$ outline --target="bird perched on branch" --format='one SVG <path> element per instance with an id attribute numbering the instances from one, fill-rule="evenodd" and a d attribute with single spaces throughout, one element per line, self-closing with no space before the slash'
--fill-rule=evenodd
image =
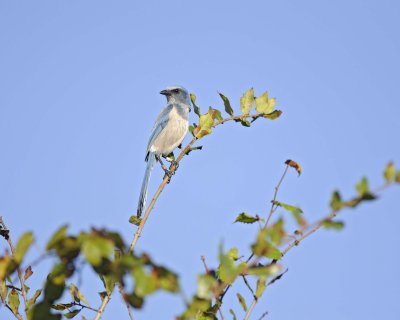
<path id="1" fill-rule="evenodd" d="M 189 124 L 190 98 L 188 91 L 184 88 L 180 86 L 171 86 L 160 92 L 160 94 L 165 95 L 167 99 L 167 105 L 160 113 L 157 118 L 151 133 L 147 148 L 146 157 L 147 165 L 142 184 L 137 211 L 137 216 L 140 217 L 144 210 L 145 206 L 149 179 L 153 168 L 157 160 L 161 165 L 166 174 L 170 177 L 171 173 L 164 165 L 161 159 L 161 155 L 165 157 L 171 154 L 174 149 L 180 145 L 187 133 Z"/>

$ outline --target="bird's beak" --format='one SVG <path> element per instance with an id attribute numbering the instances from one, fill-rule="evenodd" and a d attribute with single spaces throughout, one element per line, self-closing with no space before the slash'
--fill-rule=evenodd
<path id="1" fill-rule="evenodd" d="M 166 96 L 169 96 L 170 94 L 171 93 L 167 90 L 163 90 L 159 93 Z"/>

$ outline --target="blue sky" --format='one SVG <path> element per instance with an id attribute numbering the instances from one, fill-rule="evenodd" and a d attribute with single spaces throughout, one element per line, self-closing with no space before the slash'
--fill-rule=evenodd
<path id="1" fill-rule="evenodd" d="M 399 137 L 400 25 L 400 4 L 395 0 L 307 1 L 157 1 L 42 1 L 18 2 L 2 0 L 0 4 L 0 143 L 0 212 L 16 236 L 27 230 L 34 230 L 36 241 L 30 256 L 39 254 L 48 238 L 57 227 L 67 222 L 73 232 L 104 226 L 122 233 L 129 243 L 135 230 L 127 221 L 135 211 L 145 165 L 144 158 L 148 136 L 156 116 L 165 103 L 159 91 L 170 84 L 181 84 L 196 94 L 200 107 L 223 107 L 217 91 L 227 94 L 237 111 L 240 95 L 252 86 L 259 95 L 265 90 L 278 99 L 278 107 L 284 111 L 282 118 L 274 122 L 258 121 L 249 129 L 233 124 L 225 125 L 200 142 L 204 149 L 185 158 L 172 182 L 161 196 L 139 242 L 138 249 L 149 253 L 159 262 L 182 274 L 181 282 L 186 295 L 195 291 L 196 274 L 204 271 L 199 256 L 205 255 L 210 266 L 216 265 L 218 243 L 223 240 L 226 248 L 236 246 L 246 256 L 255 231 L 252 227 L 231 224 L 238 212 L 265 214 L 286 158 L 294 159 L 303 166 L 303 176 L 290 174 L 283 185 L 279 200 L 300 206 L 311 221 L 327 214 L 330 193 L 337 188 L 350 197 L 356 182 L 367 173 L 373 186 L 381 185 L 383 168 L 390 159 L 400 165 Z M 290 269 L 283 280 L 270 287 L 253 313 L 254 320 L 267 310 L 271 319 L 397 319 L 399 312 L 400 280 L 398 187 L 387 191 L 378 201 L 342 214 L 347 226 L 342 233 L 320 231 L 286 256 L 283 263 Z M 156 294 L 147 300 L 144 310 L 135 312 L 137 319 L 170 319 L 184 309 L 179 296 Z M 94 290 L 101 291 L 101 285 L 86 268 L 83 292 L 94 306 L 100 303 Z M 116 294 L 106 311 L 104 319 L 126 319 L 126 311 Z M 225 302 L 225 316 L 229 319 L 228 308 L 233 308 L 241 319 L 242 313 L 235 297 L 238 287 Z M 31 288 L 41 286 L 40 275 L 50 267 L 45 264 L 32 277 Z M 156 169 L 149 188 L 151 194 L 162 178 L 161 170 Z M 5 320 L 10 313 L 1 307 L 0 317 Z"/>

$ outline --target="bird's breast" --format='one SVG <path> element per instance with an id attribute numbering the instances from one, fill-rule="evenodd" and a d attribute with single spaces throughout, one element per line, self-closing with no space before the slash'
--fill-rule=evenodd
<path id="1" fill-rule="evenodd" d="M 167 155 L 171 153 L 178 145 L 180 145 L 187 133 L 188 129 L 188 114 L 184 112 L 185 110 L 175 107 L 170 111 L 168 123 L 155 140 L 150 149 L 152 151 L 160 154 Z"/>

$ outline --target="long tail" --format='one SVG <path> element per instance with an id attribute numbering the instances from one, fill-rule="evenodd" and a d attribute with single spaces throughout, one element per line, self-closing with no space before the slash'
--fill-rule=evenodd
<path id="1" fill-rule="evenodd" d="M 156 163 L 156 158 L 154 153 L 150 153 L 147 160 L 147 165 L 145 173 L 143 180 L 139 199 L 137 211 L 137 217 L 140 217 L 144 210 L 146 202 L 147 194 L 148 184 L 154 164 Z"/>

